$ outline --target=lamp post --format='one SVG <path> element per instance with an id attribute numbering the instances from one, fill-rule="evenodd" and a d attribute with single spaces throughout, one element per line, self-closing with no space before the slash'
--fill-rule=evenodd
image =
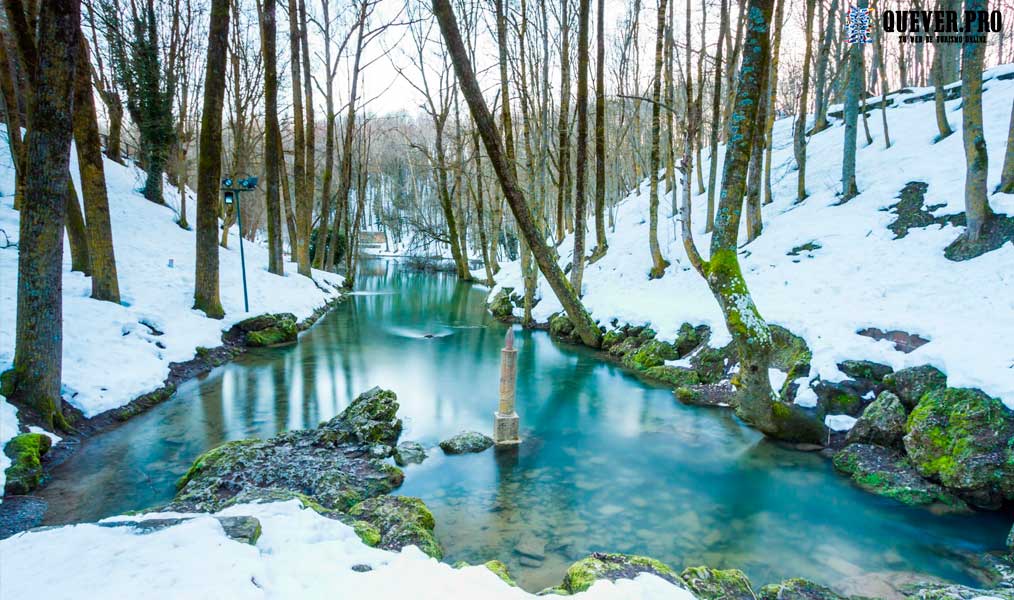
<path id="1" fill-rule="evenodd" d="M 240 197 L 242 191 L 250 191 L 256 189 L 258 181 L 257 177 L 248 176 L 240 179 L 236 182 L 231 178 L 224 178 L 222 181 L 223 197 L 225 205 L 230 205 L 234 203 L 239 231 L 239 240 L 241 259 L 241 267 L 245 312 L 249 312 L 248 292 L 245 265 L 245 259 L 242 230 L 243 230 Z"/>

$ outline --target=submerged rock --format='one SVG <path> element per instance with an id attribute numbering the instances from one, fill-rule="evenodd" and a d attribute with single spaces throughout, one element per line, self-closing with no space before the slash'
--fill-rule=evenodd
<path id="1" fill-rule="evenodd" d="M 458 454 L 482 452 L 495 444 L 491 438 L 483 434 L 476 432 L 461 432 L 446 440 L 440 442 L 439 446 L 445 453 L 454 455 Z"/>
<path id="2" fill-rule="evenodd" d="M 396 464 L 403 467 L 409 464 L 417 464 L 421 463 L 427 458 L 427 454 L 422 444 L 412 441 L 407 441 L 397 445 L 394 453 L 394 457 Z"/>
<path id="3" fill-rule="evenodd" d="M 680 587 L 685 587 L 675 571 L 660 561 L 648 557 L 622 554 L 595 553 L 569 566 L 561 586 L 551 589 L 553 593 L 575 594 L 587 590 L 598 580 L 615 581 L 621 579 L 633 579 L 642 573 L 650 573 Z"/>
<path id="4" fill-rule="evenodd" d="M 433 533 L 435 522 L 432 514 L 419 498 L 400 496 L 381 496 L 368 499 L 356 505 L 349 510 L 349 515 L 357 520 L 353 526 L 357 534 L 368 545 L 390 550 L 399 550 L 412 544 L 429 556 L 439 559 L 443 556 L 442 548 Z"/>
<path id="5" fill-rule="evenodd" d="M 681 579 L 698 600 L 756 600 L 756 595 L 747 576 L 741 571 L 736 569 L 720 570 L 702 566 L 687 568 L 680 575 Z"/>
<path id="6" fill-rule="evenodd" d="M 525 532 L 520 536 L 515 545 L 514 552 L 524 558 L 525 557 L 540 562 L 546 558 L 545 551 L 546 543 L 544 539 L 540 538 L 529 532 Z"/>
<path id="7" fill-rule="evenodd" d="M 1006 500 L 1014 500 L 1014 413 L 1005 407 L 1001 401 L 976 389 L 947 388 L 934 390 L 924 395 L 909 417 L 904 442 L 905 448 L 912 461 L 922 475 L 940 481 L 942 485 L 979 507 L 996 509 Z"/>
<path id="8" fill-rule="evenodd" d="M 179 492 L 167 508 L 183 512 L 217 512 L 238 496 L 253 497 L 256 490 L 267 489 L 297 492 L 327 509 L 344 510 L 365 499 L 392 491 L 402 483 L 403 475 L 400 469 L 375 457 L 377 447 L 385 448 L 389 457 L 401 431 L 401 422 L 395 415 L 398 405 L 393 392 L 375 389 L 361 395 L 341 414 L 316 429 L 291 431 L 266 440 L 252 439 L 230 442 L 202 454 L 177 484 Z"/>
<path id="9" fill-rule="evenodd" d="M 41 459 L 50 449 L 52 445 L 51 438 L 44 434 L 38 433 L 22 433 L 11 439 L 4 447 L 4 452 L 11 460 L 11 464 L 6 471 L 6 481 L 4 489 L 5 494 L 20 495 L 27 494 L 38 486 L 42 481 L 44 474 Z"/>
<path id="10" fill-rule="evenodd" d="M 947 381 L 946 375 L 938 369 L 929 365 L 906 368 L 888 375 L 883 380 L 885 385 L 898 396 L 907 409 L 911 409 L 915 407 L 926 393 L 946 387 Z"/>
<path id="11" fill-rule="evenodd" d="M 850 476 L 857 485 L 866 491 L 897 500 L 907 505 L 920 506 L 939 504 L 958 511 L 968 510 L 965 503 L 938 485 L 922 478 L 907 458 L 898 451 L 874 445 L 858 443 L 849 445 L 834 456 L 833 463 L 836 469 Z"/>
<path id="12" fill-rule="evenodd" d="M 794 578 L 782 582 L 778 584 L 772 584 L 762 587 L 757 596 L 758 600 L 845 600 L 845 598 L 826 587 L 804 579 Z"/>
<path id="13" fill-rule="evenodd" d="M 847 435 L 846 439 L 847 443 L 865 443 L 888 447 L 900 446 L 903 437 L 905 433 L 906 417 L 905 409 L 898 397 L 889 391 L 883 391 L 875 401 L 868 405 Z"/>

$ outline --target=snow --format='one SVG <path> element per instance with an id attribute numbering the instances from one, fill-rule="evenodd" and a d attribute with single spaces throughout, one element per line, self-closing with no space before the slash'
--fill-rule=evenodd
<path id="1" fill-rule="evenodd" d="M 896 217 L 886 210 L 910 180 L 928 183 L 925 206 L 941 205 L 936 215 L 963 212 L 964 156 L 961 135 L 960 99 L 945 103 L 955 134 L 937 143 L 933 101 L 902 104 L 887 109 L 892 146 L 885 150 L 879 111 L 869 116 L 873 144 L 866 146 L 861 138 L 856 158 L 860 196 L 838 207 L 844 126 L 839 121 L 809 140 L 807 171 L 808 199 L 795 205 L 796 170 L 792 150 L 792 119 L 777 120 L 773 136 L 772 184 L 775 202 L 763 207 L 764 234 L 740 249 L 741 267 L 759 310 L 768 323 L 779 324 L 804 337 L 813 352 L 811 376 L 834 382 L 846 378 L 835 365 L 846 359 L 868 359 L 899 369 L 929 363 L 947 373 L 950 385 L 981 388 L 1014 409 L 1014 287 L 1014 245 L 1010 244 L 973 260 L 958 263 L 947 260 L 942 251 L 964 231 L 954 226 L 915 229 L 898 241 L 887 227 Z M 609 250 L 605 257 L 585 267 L 582 292 L 585 305 L 600 323 L 650 324 L 662 340 L 673 341 L 682 322 L 708 325 L 713 330 L 712 345 L 723 345 L 731 339 L 719 308 L 705 282 L 691 266 L 683 249 L 679 222 L 671 213 L 672 198 L 683 196 L 678 184 L 674 194 L 660 190 L 659 241 L 665 257 L 672 263 L 661 280 L 649 280 L 648 185 L 646 180 L 615 208 L 615 231 L 608 232 Z M 989 190 L 998 186 L 1006 146 L 1014 82 L 995 78 L 1014 71 L 1011 64 L 984 72 L 983 116 L 989 155 Z M 911 332 L 932 340 L 908 355 L 894 349 L 893 344 L 856 334 L 867 327 Z M 704 233 L 706 194 L 695 194 L 692 203 L 695 243 L 706 259 L 711 235 Z M 541 277 L 534 317 L 542 322 L 563 308 Z M 518 262 L 505 263 L 490 296 L 504 286 L 523 289 Z M 989 198 L 995 211 L 1014 214 L 1014 195 L 996 193 Z M 561 267 L 571 262 L 573 240 L 570 235 L 559 248 Z M 811 241 L 822 248 L 788 257 L 790 250 Z M 803 388 L 798 403 L 806 405 L 816 400 Z"/>
<path id="2" fill-rule="evenodd" d="M 175 222 L 180 199 L 176 188 L 165 185 L 167 206 L 154 205 L 136 192 L 143 185 L 143 171 L 104 160 L 121 300 L 121 305 L 90 299 L 91 279 L 70 270 L 69 244 L 65 239 L 63 289 L 63 397 L 89 417 L 123 405 L 138 396 L 159 388 L 169 373 L 169 363 L 192 359 L 198 346 L 213 347 L 221 345 L 221 333 L 247 316 L 269 312 L 290 312 L 303 319 L 336 295 L 343 279 L 337 275 L 314 270 L 313 277 L 327 292 L 309 279 L 297 274 L 295 263 L 286 263 L 284 278 L 266 272 L 267 250 L 260 244 L 245 242 L 250 311 L 244 313 L 237 228 L 231 228 L 230 249 L 220 249 L 221 298 L 227 317 L 216 321 L 191 308 L 193 304 L 195 252 L 195 232 L 183 230 Z M 4 236 L 0 235 L 0 346 L 0 373 L 12 365 L 15 347 L 17 246 L 3 247 Z M 12 244 L 18 241 L 18 212 L 13 209 L 15 179 L 5 131 L 0 131 L 0 228 Z M 18 432 L 12 409 L 6 402 L 0 405 L 0 448 Z M 188 189 L 188 222 L 196 223 L 194 192 Z M 76 156 L 72 151 L 71 170 L 80 194 Z M 1 456 L 0 466 L 6 465 L 7 456 Z M 5 479 L 0 469 L 0 488 Z"/>
<path id="3" fill-rule="evenodd" d="M 848 431 L 855 425 L 857 419 L 851 416 L 842 414 L 836 415 L 827 415 L 825 418 L 825 425 L 830 429 L 837 432 Z"/>
<path id="4" fill-rule="evenodd" d="M 509 586 L 482 565 L 456 569 L 428 557 L 412 545 L 399 553 L 366 547 L 348 525 L 322 517 L 295 500 L 280 503 L 239 505 L 218 513 L 223 516 L 251 515 L 260 520 L 263 531 L 256 547 L 227 538 L 217 520 L 209 516 L 172 513 L 153 513 L 136 517 L 113 517 L 105 521 L 122 521 L 193 516 L 182 524 L 145 534 L 128 527 L 105 527 L 94 524 L 74 525 L 16 535 L 0 542 L 0 597 L 79 598 L 85 591 L 89 597 L 132 598 L 216 598 L 253 599 L 341 597 L 344 589 L 357 598 L 439 600 L 450 598 L 476 598 L 504 600 L 535 598 L 533 594 Z M 600 581 L 578 597 L 588 600 L 650 599 L 693 600 L 691 593 L 650 574 L 641 574 L 636 580 Z M 350 569 L 356 564 L 370 565 L 373 570 L 361 573 Z M 60 565 L 58 577 L 53 576 L 53 565 Z"/>

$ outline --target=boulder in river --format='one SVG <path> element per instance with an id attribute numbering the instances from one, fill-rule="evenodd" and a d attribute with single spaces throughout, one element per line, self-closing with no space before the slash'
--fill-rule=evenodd
<path id="1" fill-rule="evenodd" d="M 394 392 L 374 388 L 360 396 L 341 414 L 315 429 L 290 431 L 266 440 L 250 439 L 226 443 L 199 456 L 178 484 L 178 493 L 167 509 L 185 512 L 216 512 L 239 496 L 252 497 L 254 491 L 266 489 L 297 492 L 326 509 L 345 510 L 365 499 L 390 492 L 401 484 L 404 476 L 400 469 L 377 458 L 378 454 L 390 456 L 401 430 L 401 421 L 395 416 L 398 406 Z"/>
<path id="2" fill-rule="evenodd" d="M 914 465 L 924 477 L 932 478 L 975 505 L 983 508 L 996 509 L 1005 501 L 1014 500 L 1014 414 L 998 399 L 989 396 L 980 390 L 964 388 L 944 388 L 926 393 L 909 416 L 904 441 L 905 448 Z"/>
<path id="3" fill-rule="evenodd" d="M 260 315 L 243 320 L 236 324 L 232 330 L 243 334 L 243 340 L 246 345 L 254 347 L 261 347 L 272 346 L 294 342 L 298 335 L 299 330 L 296 318 L 292 313 L 277 313 Z"/>
<path id="4" fill-rule="evenodd" d="M 885 390 L 877 397 L 875 401 L 868 405 L 847 435 L 846 439 L 847 443 L 865 443 L 888 447 L 900 446 L 903 437 L 905 433 L 906 417 L 905 409 L 900 400 L 895 394 Z"/>
<path id="5" fill-rule="evenodd" d="M 498 291 L 490 303 L 490 310 L 493 316 L 500 320 L 509 320 L 513 318 L 513 314 L 514 304 L 511 298 L 513 288 L 505 287 Z"/>
<path id="6" fill-rule="evenodd" d="M 720 570 L 702 566 L 687 568 L 679 576 L 695 597 L 701 600 L 756 600 L 756 595 L 747 576 L 739 569 Z"/>
<path id="7" fill-rule="evenodd" d="M 27 494 L 38 486 L 42 481 L 44 473 L 41 461 L 42 457 L 50 450 L 52 442 L 49 436 L 39 433 L 22 433 L 11 439 L 4 447 L 3 451 L 11 460 L 11 464 L 6 471 L 5 494 L 20 495 Z"/>
<path id="8" fill-rule="evenodd" d="M 947 380 L 946 375 L 938 369 L 929 365 L 920 366 L 907 368 L 885 376 L 883 381 L 886 387 L 895 393 L 906 407 L 910 410 L 915 407 L 926 393 L 947 387 Z"/>
<path id="9" fill-rule="evenodd" d="M 442 548 L 433 533 L 435 522 L 433 515 L 419 498 L 400 496 L 378 496 L 364 501 L 352 507 L 349 511 L 349 515 L 358 521 L 353 524 L 355 531 L 367 544 L 389 550 L 399 550 L 412 544 L 429 556 L 439 559 L 443 556 Z M 363 531 L 370 532 L 364 535 Z"/>
<path id="10" fill-rule="evenodd" d="M 447 454 L 455 455 L 460 454 L 481 452 L 491 447 L 494 443 L 492 439 L 484 434 L 472 431 L 465 431 L 457 434 L 449 439 L 442 441 L 439 445 L 442 450 Z"/>
<path id="11" fill-rule="evenodd" d="M 422 444 L 414 441 L 408 441 L 398 444 L 395 450 L 394 457 L 396 464 L 403 467 L 409 464 L 418 464 L 423 462 L 427 457 L 426 451 Z"/>
<path id="12" fill-rule="evenodd" d="M 598 580 L 615 581 L 621 579 L 633 579 L 642 573 L 650 573 L 680 587 L 685 587 L 678 574 L 672 569 L 658 560 L 642 556 L 597 552 L 571 565 L 568 569 L 561 585 L 546 591 L 550 593 L 575 594 L 587 590 Z"/>
<path id="13" fill-rule="evenodd" d="M 965 511 L 967 507 L 964 502 L 938 485 L 921 477 L 906 457 L 898 451 L 870 444 L 857 443 L 847 446 L 834 456 L 833 463 L 836 469 L 850 476 L 857 485 L 867 491 L 897 500 L 905 504 L 917 506 L 934 505 L 942 505 L 956 511 Z"/>

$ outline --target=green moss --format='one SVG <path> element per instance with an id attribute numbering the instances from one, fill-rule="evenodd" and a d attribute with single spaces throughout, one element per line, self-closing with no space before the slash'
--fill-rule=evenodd
<path id="1" fill-rule="evenodd" d="M 298 335 L 298 328 L 295 322 L 291 320 L 285 319 L 277 321 L 276 325 L 257 331 L 249 332 L 246 337 L 246 341 L 247 345 L 255 347 L 267 347 L 294 341 Z"/>
<path id="2" fill-rule="evenodd" d="M 571 594 L 582 592 L 588 590 L 598 579 L 606 579 L 613 581 L 620 579 L 631 579 L 642 573 L 650 573 L 675 584 L 679 581 L 678 576 L 671 568 L 659 561 L 648 557 L 632 555 L 596 553 L 573 564 L 567 571 L 561 587 Z"/>
<path id="3" fill-rule="evenodd" d="M 826 442 L 827 436 L 827 429 L 817 416 L 796 405 L 775 400 L 771 405 L 772 420 L 776 428 L 778 438 L 787 441 L 802 443 L 822 444 Z"/>
<path id="4" fill-rule="evenodd" d="M 379 545 L 382 537 L 380 530 L 369 522 L 358 520 L 353 523 L 353 527 L 354 531 L 364 544 L 371 547 L 375 547 Z"/>
<path id="5" fill-rule="evenodd" d="M 723 570 L 713 569 L 704 566 L 687 568 L 679 576 L 698 600 L 755 600 L 755 595 L 749 580 L 743 572 L 735 569 Z"/>
<path id="6" fill-rule="evenodd" d="M 700 391 L 694 389 L 689 387 L 680 387 L 676 389 L 675 394 L 677 398 L 681 403 L 694 405 L 699 404 L 703 397 Z"/>
<path id="7" fill-rule="evenodd" d="M 212 466 L 224 456 L 228 456 L 233 448 L 238 448 L 251 446 L 261 441 L 252 437 L 251 439 L 239 440 L 228 442 L 212 449 L 198 456 L 185 474 L 177 481 L 176 486 L 177 490 L 181 490 L 186 486 L 188 482 L 204 469 Z"/>
<path id="8" fill-rule="evenodd" d="M 513 317 L 513 313 L 514 305 L 510 295 L 514 288 L 504 287 L 494 297 L 490 304 L 490 310 L 494 317 L 500 320 L 508 320 Z"/>
<path id="9" fill-rule="evenodd" d="M 507 567 L 504 563 L 498 560 L 491 560 L 483 564 L 485 567 L 510 586 L 516 586 L 516 583 L 511 576 Z"/>
<path id="10" fill-rule="evenodd" d="M 556 313 L 549 318 L 549 332 L 552 337 L 559 339 L 567 340 L 571 339 L 574 333 L 574 325 L 570 318 L 564 313 Z"/>
<path id="11" fill-rule="evenodd" d="M 23 433 L 16 436 L 8 442 L 4 448 L 4 452 L 12 461 L 11 466 L 7 468 L 6 473 L 5 493 L 19 495 L 28 493 L 37 487 L 42 481 L 44 473 L 41 461 L 42 457 L 50 450 L 52 442 L 47 435 L 36 433 Z"/>
<path id="12" fill-rule="evenodd" d="M 667 343 L 652 339 L 642 344 L 636 351 L 627 354 L 624 358 L 624 364 L 628 367 L 643 371 L 655 367 L 663 366 L 666 360 L 675 360 L 678 356 L 674 347 Z"/>
<path id="13" fill-rule="evenodd" d="M 626 334 L 621 329 L 615 329 L 605 333 L 603 337 L 601 348 L 603 350 L 608 350 L 620 343 L 626 338 Z"/>
<path id="14" fill-rule="evenodd" d="M 708 384 L 718 383 L 725 376 L 726 360 L 732 353 L 731 345 L 720 349 L 705 347 L 699 350 L 690 357 L 690 362 L 696 372 L 701 383 Z"/>

